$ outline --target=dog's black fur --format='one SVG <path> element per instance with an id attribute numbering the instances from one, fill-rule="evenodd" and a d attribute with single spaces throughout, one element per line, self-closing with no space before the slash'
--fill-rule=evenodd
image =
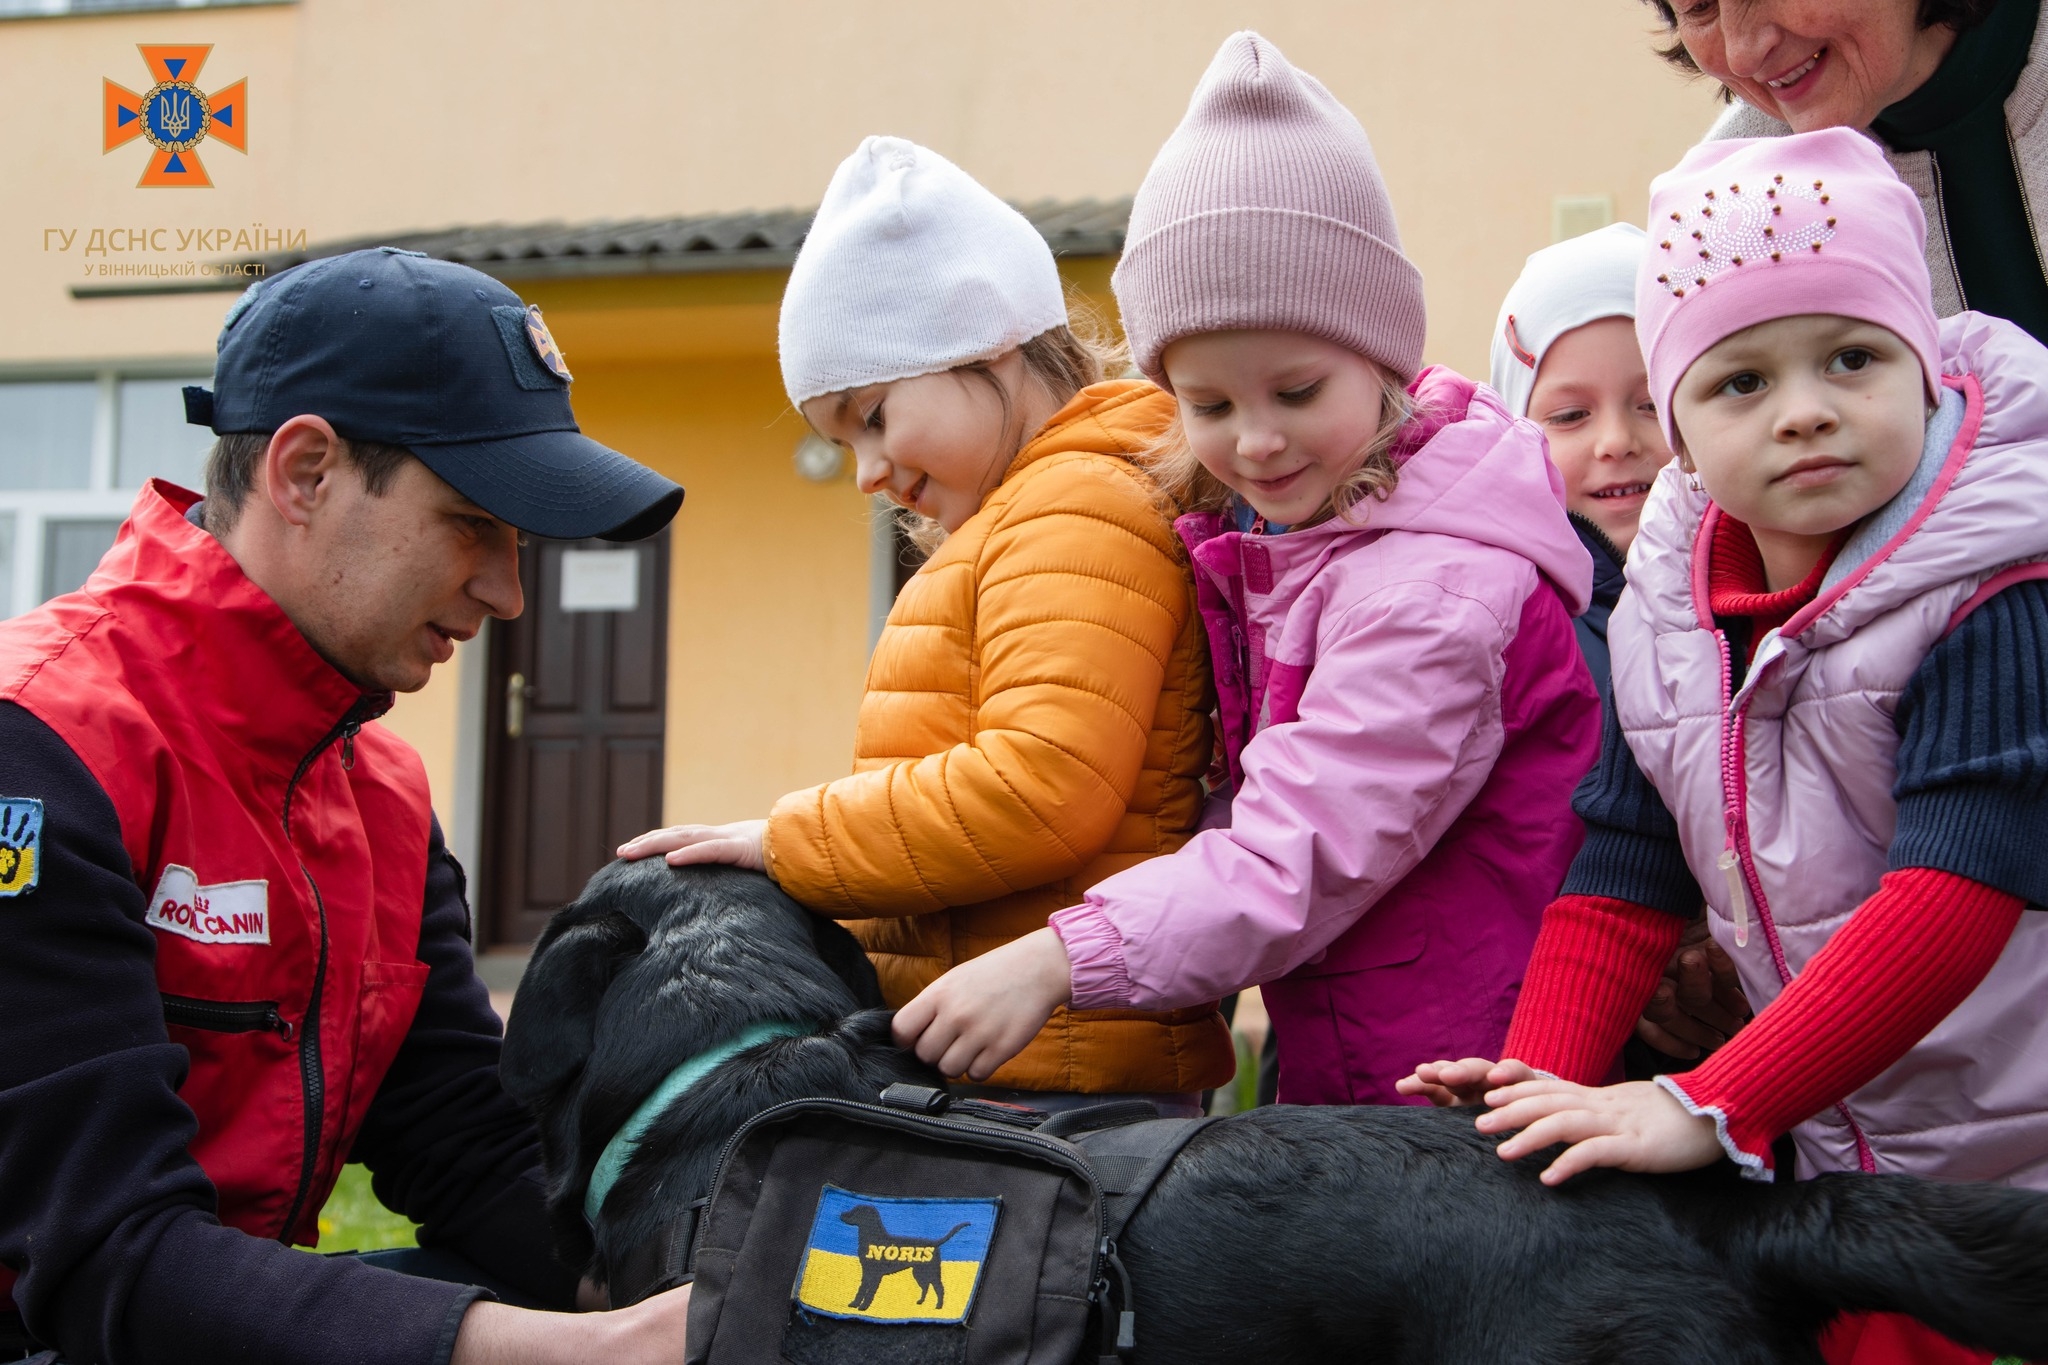
<path id="1" fill-rule="evenodd" d="M 1196 1135 L 1127 1229 L 1122 1246 L 1142 1324 L 1137 1360 L 1167 1365 L 1279 1362 L 1709 1362 L 1732 1365 L 1820 1361 L 1814 1335 L 1839 1310 L 1907 1311 L 1958 1340 L 1991 1351 L 2048 1360 L 2048 1197 L 1990 1185 L 1944 1185 L 1902 1177 L 1829 1176 L 1789 1186 L 1743 1182 L 1724 1167 L 1668 1178 L 1595 1171 L 1553 1191 L 1535 1179 L 1546 1157 L 1504 1164 L 1465 1114 L 1416 1108 L 1275 1108 L 1227 1119 Z M 608 867 L 549 925 L 518 992 L 504 1054 L 504 1084 L 540 1117 L 561 1248 L 598 1279 L 684 1205 L 704 1195 L 722 1143 L 751 1115 L 783 1099 L 820 1095 L 870 1101 L 891 1081 L 937 1084 L 930 1070 L 892 1045 L 872 969 L 843 929 L 804 911 L 759 875 L 726 869 L 670 869 L 657 859 Z M 728 1062 L 654 1124 L 590 1229 L 580 1212 L 593 1161 L 623 1120 L 679 1061 L 766 1019 L 804 1021 L 817 1034 L 763 1043 Z"/>

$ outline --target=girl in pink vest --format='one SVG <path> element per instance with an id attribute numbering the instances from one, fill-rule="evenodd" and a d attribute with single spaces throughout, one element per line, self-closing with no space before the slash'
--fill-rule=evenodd
<path id="1" fill-rule="evenodd" d="M 1553 1184 L 1593 1165 L 1668 1172 L 1728 1157 L 1754 1178 L 1771 1178 L 1774 1139 L 1790 1131 L 1800 1175 L 1860 1169 L 2048 1188 L 2048 923 L 2027 907 L 2048 900 L 2048 349 L 2008 322 L 1967 312 L 1938 324 L 1930 300 L 1921 208 L 1866 138 L 1841 128 L 1786 139 L 1706 143 L 1652 186 L 1652 255 L 1639 280 L 1639 331 L 1658 404 L 1684 466 L 1665 469 L 1646 512 L 1611 628 L 1614 698 L 1601 765 L 1579 797 L 1590 835 L 1561 898 L 1550 907 L 1501 1066 L 1475 1060 L 1424 1067 L 1404 1088 L 1442 1101 L 1486 1099 L 1485 1131 L 1521 1130 L 1499 1148 L 1504 1159 L 1570 1143 L 1544 1175 Z M 1759 1016 L 1697 1070 L 1640 1084 L 1589 1089 L 1606 1071 L 1699 897 Z"/>
<path id="2" fill-rule="evenodd" d="M 1180 851 L 1104 880 L 1042 930 L 951 971 L 898 1013 L 898 1036 L 951 1075 L 985 1076 L 1026 1042 L 1058 1004 L 1088 1010 L 1162 1010 L 1261 984 L 1279 1042 L 1281 1100 L 1300 1103 L 1399 1102 L 1393 1086 L 1442 1037 L 1501 1039 L 1545 905 L 1582 838 L 1568 795 L 1596 755 L 1597 702 L 1571 628 L 1590 591 L 1590 562 L 1565 517 L 1561 483 L 1535 427 L 1511 417 L 1492 393 L 1447 370 L 1419 368 L 1425 325 L 1420 275 L 1404 255 L 1363 128 L 1326 90 L 1254 33 L 1227 39 L 1139 192 L 1115 286 L 1138 366 L 1177 397 L 1180 425 L 1159 457 L 1167 486 L 1177 486 L 1215 668 L 1223 754 L 1209 826 Z"/>

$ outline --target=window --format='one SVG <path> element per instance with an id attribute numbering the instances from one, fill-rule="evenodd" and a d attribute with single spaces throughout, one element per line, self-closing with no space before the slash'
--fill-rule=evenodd
<path id="1" fill-rule="evenodd" d="M 190 488 L 200 486 L 212 433 L 184 422 L 182 387 L 206 378 L 192 375 L 103 375 L 0 380 L 0 616 L 13 616 L 82 585 L 114 539 L 140 487 L 153 476 Z"/>

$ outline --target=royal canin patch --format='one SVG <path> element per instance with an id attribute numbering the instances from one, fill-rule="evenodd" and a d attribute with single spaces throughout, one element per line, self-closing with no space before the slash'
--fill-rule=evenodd
<path id="1" fill-rule="evenodd" d="M 185 937 L 197 942 L 220 944 L 270 943 L 266 880 L 256 879 L 201 886 L 193 869 L 180 865 L 165 865 L 151 898 L 145 921 L 153 928 Z"/>

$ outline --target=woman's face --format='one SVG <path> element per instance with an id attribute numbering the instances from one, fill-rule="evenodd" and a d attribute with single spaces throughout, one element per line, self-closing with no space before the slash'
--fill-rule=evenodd
<path id="1" fill-rule="evenodd" d="M 1614 316 L 1577 327 L 1557 338 L 1545 352 L 1532 389 L 1527 416 L 1544 430 L 1551 458 L 1565 481 L 1568 509 L 1595 523 L 1625 556 L 1630 547 L 1655 476 L 1671 456 L 1660 429 L 1632 319 Z"/>
<path id="2" fill-rule="evenodd" d="M 1954 31 L 1942 25 L 1920 30 L 1916 22 L 1917 0 L 1672 0 L 1679 39 L 1702 72 L 1730 87 L 1741 100 L 1803 132 L 1837 126 L 1867 128 L 1883 108 L 1918 89 L 1937 69 L 1956 39 Z"/>
<path id="3" fill-rule="evenodd" d="M 853 454 L 857 484 L 864 494 L 881 494 L 954 532 L 978 511 L 983 501 L 1000 483 L 1017 448 L 1015 410 L 1007 432 L 1003 399 L 978 376 L 952 370 L 822 395 L 803 404 L 802 413 L 816 431 Z M 990 364 L 990 372 L 1010 395 L 1014 410 L 1025 373 L 1020 352 L 1012 350 Z"/>

